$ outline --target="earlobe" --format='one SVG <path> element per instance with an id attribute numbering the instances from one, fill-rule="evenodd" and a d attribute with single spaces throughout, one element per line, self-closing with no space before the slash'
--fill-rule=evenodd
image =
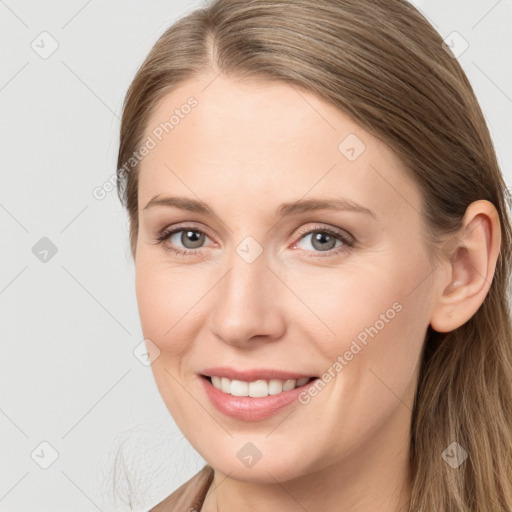
<path id="1" fill-rule="evenodd" d="M 480 307 L 489 291 L 495 270 L 501 242 L 501 233 L 499 217 L 493 204 L 485 200 L 479 200 L 470 204 L 466 210 L 460 230 L 446 242 L 446 247 L 450 246 L 450 250 L 446 252 L 446 263 L 449 268 L 447 273 L 443 277 L 444 281 L 440 282 L 430 322 L 431 327 L 438 332 L 449 332 L 462 325 L 470 319 Z"/>

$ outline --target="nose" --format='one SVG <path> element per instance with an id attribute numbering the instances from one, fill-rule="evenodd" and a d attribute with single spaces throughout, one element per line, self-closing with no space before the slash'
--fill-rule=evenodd
<path id="1" fill-rule="evenodd" d="M 227 272 L 215 288 L 214 305 L 210 313 L 208 326 L 212 334 L 231 346 L 251 348 L 267 342 L 279 339 L 283 336 L 285 329 L 285 320 L 282 290 L 283 285 L 273 272 L 268 268 L 264 253 L 250 263 L 234 252 Z"/>

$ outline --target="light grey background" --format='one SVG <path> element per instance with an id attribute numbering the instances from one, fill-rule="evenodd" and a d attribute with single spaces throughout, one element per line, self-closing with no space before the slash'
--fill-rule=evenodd
<path id="1" fill-rule="evenodd" d="M 0 81 L 1 143 L 0 222 L 2 237 L 0 256 L 1 357 L 0 438 L 0 510 L 4 512 L 147 510 L 199 470 L 204 463 L 176 427 L 158 393 L 150 370 L 132 354 L 142 340 L 134 289 L 134 268 L 129 251 L 127 218 L 114 190 L 100 201 L 92 195 L 96 186 L 107 188 L 115 173 L 121 103 L 132 77 L 158 36 L 178 17 L 204 4 L 200 1 L 70 0 L 37 1 L 0 0 L 0 33 L 2 53 Z M 512 173 L 512 33 L 512 0 L 418 0 L 413 3 L 421 9 L 444 38 L 449 37 L 461 51 L 464 38 L 470 45 L 458 58 L 467 73 L 484 110 L 508 184 Z M 55 255 L 43 244 L 46 236 L 58 250 Z M 52 448 L 59 456 L 47 470 L 39 467 L 52 461 Z M 58 48 L 49 56 L 45 55 L 57 42 Z M 120 471 L 114 475 L 115 460 Z"/>

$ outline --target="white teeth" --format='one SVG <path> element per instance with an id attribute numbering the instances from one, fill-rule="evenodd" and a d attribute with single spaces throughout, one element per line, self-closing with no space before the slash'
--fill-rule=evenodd
<path id="1" fill-rule="evenodd" d="M 296 384 L 296 380 L 292 379 L 286 381 L 283 386 L 283 391 L 288 391 L 294 389 Z"/>
<path id="2" fill-rule="evenodd" d="M 268 395 L 268 385 L 265 380 L 260 380 L 249 383 L 249 389 L 248 396 L 253 397 L 264 397 Z"/>
<path id="3" fill-rule="evenodd" d="M 280 394 L 283 390 L 283 381 L 273 379 L 269 381 L 268 388 L 268 394 L 273 395 Z"/>
<path id="4" fill-rule="evenodd" d="M 228 395 L 231 391 L 231 382 L 228 378 L 222 377 L 221 380 L 221 384 L 220 388 L 224 393 L 228 393 Z"/>
<path id="5" fill-rule="evenodd" d="M 233 380 L 231 382 L 231 386 L 230 391 L 233 396 L 248 396 L 249 394 L 249 383 L 245 381 Z"/>
<path id="6" fill-rule="evenodd" d="M 297 380 L 291 379 L 285 381 L 276 379 L 272 379 L 268 381 L 264 380 L 258 380 L 251 382 L 236 380 L 231 380 L 225 377 L 211 376 L 212 385 L 225 393 L 235 396 L 264 397 L 270 395 L 275 395 L 284 391 L 288 391 L 306 384 L 310 379 L 306 377 Z"/>

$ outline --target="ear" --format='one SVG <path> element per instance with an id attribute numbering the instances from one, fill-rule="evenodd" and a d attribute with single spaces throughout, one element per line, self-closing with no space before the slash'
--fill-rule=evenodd
<path id="1" fill-rule="evenodd" d="M 449 332 L 464 324 L 474 315 L 484 301 L 491 285 L 495 270 L 501 242 L 501 228 L 498 214 L 493 204 L 486 200 L 479 200 L 470 204 L 465 212 L 460 230 L 447 240 L 444 251 L 447 258 L 446 264 L 448 272 L 444 273 L 434 305 L 430 323 L 433 329 L 439 332 Z"/>

